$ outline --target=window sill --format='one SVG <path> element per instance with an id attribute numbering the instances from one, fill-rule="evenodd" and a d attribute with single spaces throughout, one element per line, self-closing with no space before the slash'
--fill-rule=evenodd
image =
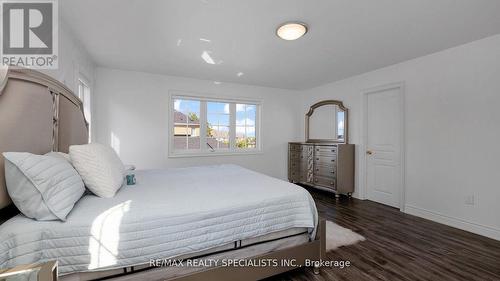
<path id="1" fill-rule="evenodd" d="M 173 153 L 169 154 L 168 158 L 181 158 L 196 157 L 200 157 L 221 156 L 233 156 L 252 155 L 256 155 L 263 154 L 262 150 L 255 150 L 251 151 L 244 151 L 218 152 L 198 153 L 187 153 L 177 154 Z"/>

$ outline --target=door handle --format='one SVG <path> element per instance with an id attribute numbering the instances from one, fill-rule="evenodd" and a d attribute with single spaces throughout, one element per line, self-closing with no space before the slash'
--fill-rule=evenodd
<path id="1" fill-rule="evenodd" d="M 372 155 L 373 153 L 373 151 L 369 150 L 367 150 L 366 153 L 368 155 Z"/>

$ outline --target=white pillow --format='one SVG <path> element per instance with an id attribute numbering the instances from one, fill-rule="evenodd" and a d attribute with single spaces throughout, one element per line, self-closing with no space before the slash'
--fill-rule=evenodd
<path id="1" fill-rule="evenodd" d="M 63 159 L 71 163 L 70 159 L 69 154 L 61 152 L 56 152 L 52 151 L 45 154 L 47 156 L 55 157 L 58 158 Z"/>
<path id="2" fill-rule="evenodd" d="M 82 178 L 87 188 L 95 194 L 100 197 L 108 198 L 113 197 L 122 185 L 125 171 L 124 166 L 117 154 L 111 147 L 96 143 L 80 145 L 70 146 L 69 151 L 71 162 Z"/>
<path id="3" fill-rule="evenodd" d="M 65 221 L 67 216 L 74 206 L 84 193 L 85 188 L 81 178 L 76 171 L 67 160 L 49 156 L 35 155 L 30 153 L 18 152 L 7 152 L 3 154 L 5 158 L 5 175 L 8 192 L 13 202 L 22 213 L 28 217 L 40 220 L 61 220 Z"/>

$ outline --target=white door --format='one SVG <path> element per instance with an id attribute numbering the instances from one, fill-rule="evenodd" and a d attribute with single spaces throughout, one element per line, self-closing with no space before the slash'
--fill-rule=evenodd
<path id="1" fill-rule="evenodd" d="M 396 87 L 367 93 L 367 120 L 366 157 L 367 195 L 368 199 L 384 204 L 395 207 L 400 207 L 400 195 L 402 186 L 401 149 L 402 136 L 401 87 Z"/>

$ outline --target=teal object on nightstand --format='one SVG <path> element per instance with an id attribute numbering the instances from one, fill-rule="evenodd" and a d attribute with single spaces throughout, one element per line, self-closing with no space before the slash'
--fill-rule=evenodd
<path id="1" fill-rule="evenodd" d="M 135 185 L 136 183 L 136 181 L 135 174 L 130 174 L 126 176 L 126 179 L 127 185 Z"/>

